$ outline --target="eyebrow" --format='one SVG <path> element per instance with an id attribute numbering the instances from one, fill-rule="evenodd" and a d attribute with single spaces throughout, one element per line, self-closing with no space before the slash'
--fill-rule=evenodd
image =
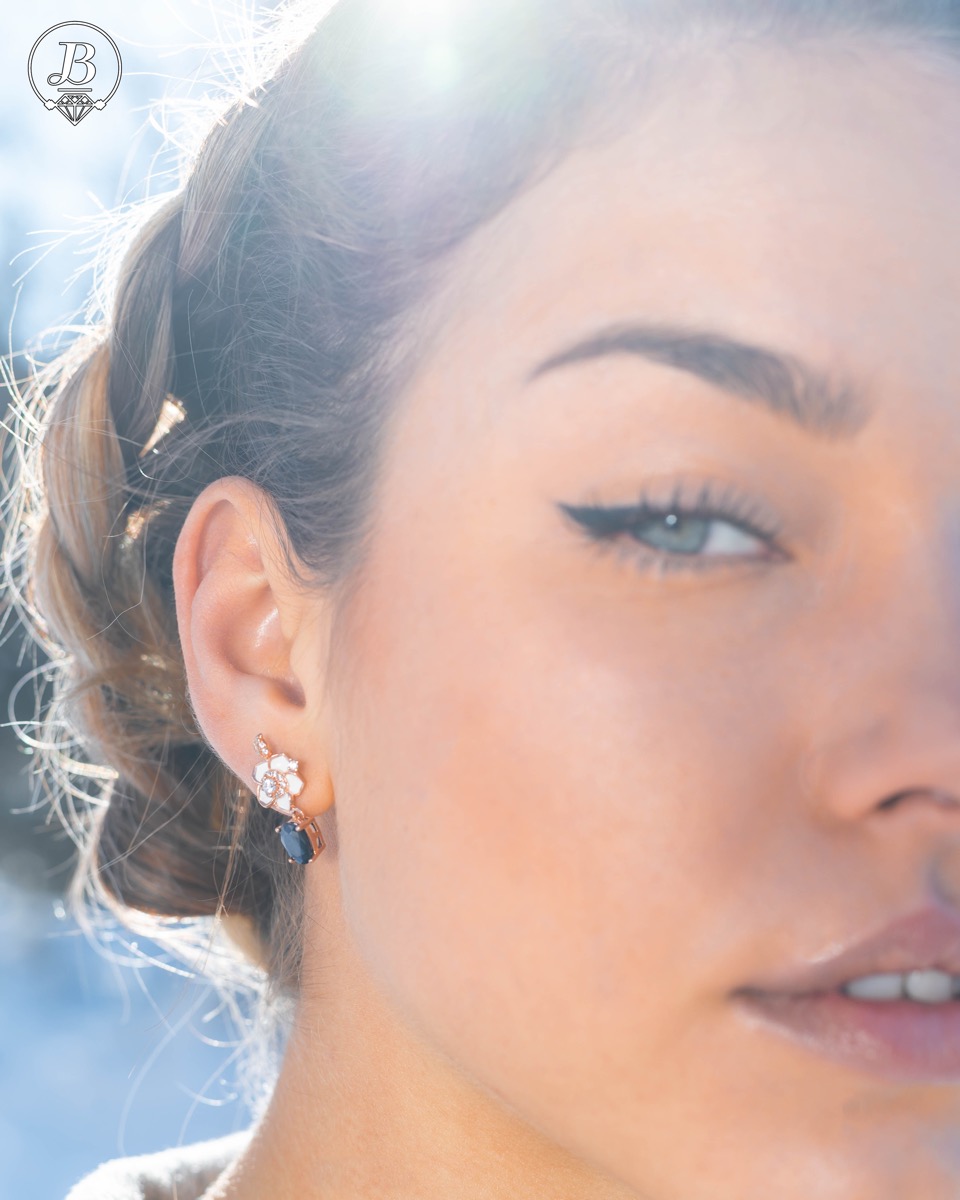
<path id="1" fill-rule="evenodd" d="M 806 432 L 829 441 L 854 438 L 866 425 L 872 414 L 855 388 L 846 384 L 834 385 L 821 370 L 791 354 L 738 340 L 718 332 L 671 325 L 621 323 L 603 328 L 538 362 L 526 378 L 527 385 L 544 374 L 569 364 L 612 354 L 627 353 L 688 372 L 737 397 L 761 405 L 774 414 L 792 421 Z"/>

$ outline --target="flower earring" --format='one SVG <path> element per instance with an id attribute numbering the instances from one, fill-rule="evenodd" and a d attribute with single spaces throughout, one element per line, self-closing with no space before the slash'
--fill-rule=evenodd
<path id="1" fill-rule="evenodd" d="M 299 762 L 282 753 L 273 754 L 261 733 L 254 740 L 254 746 L 261 758 L 251 773 L 257 785 L 257 799 L 262 806 L 288 815 L 290 819 L 277 825 L 276 829 L 290 862 L 305 865 L 315 860 L 326 846 L 315 820 L 305 815 L 293 802 L 303 790 L 304 784 L 298 773 Z"/>

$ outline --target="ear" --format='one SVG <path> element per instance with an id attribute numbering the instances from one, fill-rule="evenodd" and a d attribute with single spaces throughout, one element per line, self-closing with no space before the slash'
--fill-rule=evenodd
<path id="1" fill-rule="evenodd" d="M 318 726 L 323 706 L 321 670 L 326 658 L 322 641 L 329 629 L 323 594 L 303 586 L 292 577 L 284 554 L 287 544 L 266 493 L 241 477 L 225 477 L 208 486 L 195 501 L 177 540 L 173 566 L 177 619 L 191 702 L 202 731 L 218 755 L 252 791 L 256 791 L 251 771 L 259 760 L 253 741 L 261 732 L 271 749 L 302 761 L 306 785 L 299 807 L 313 817 L 332 805 L 332 792 L 324 758 L 325 731 Z M 299 677 L 293 663 L 312 664 L 306 678 Z"/>

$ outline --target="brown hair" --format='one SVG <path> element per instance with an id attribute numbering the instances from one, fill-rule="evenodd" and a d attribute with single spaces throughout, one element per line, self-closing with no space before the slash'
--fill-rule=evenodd
<path id="1" fill-rule="evenodd" d="M 262 81 L 234 101 L 210 129 L 177 189 L 149 212 L 114 273 L 107 315 L 34 379 L 20 398 L 21 477 L 5 558 L 10 591 L 35 639 L 49 653 L 52 694 L 41 721 L 46 787 L 84 848 L 74 894 L 169 919 L 234 913 L 253 921 L 268 976 L 279 993 L 295 994 L 298 979 L 302 875 L 284 860 L 269 818 L 205 742 L 191 711 L 174 616 L 172 557 L 179 530 L 197 494 L 218 476 L 242 475 L 260 487 L 312 586 L 343 589 L 359 568 L 373 513 L 378 460 L 396 401 L 437 328 L 428 318 L 451 251 L 585 137 L 616 129 L 616 101 L 648 89 L 658 69 L 655 48 L 695 45 L 697 36 L 781 37 L 871 31 L 956 44 L 960 5 L 889 0 L 465 0 L 452 6 L 450 36 L 406 35 L 385 0 L 340 0 L 299 44 L 274 57 Z"/>

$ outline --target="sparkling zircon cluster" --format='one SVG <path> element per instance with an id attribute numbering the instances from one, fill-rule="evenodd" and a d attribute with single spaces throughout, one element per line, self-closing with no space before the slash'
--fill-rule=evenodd
<path id="1" fill-rule="evenodd" d="M 261 805 L 287 812 L 292 812 L 294 798 L 299 796 L 303 789 L 303 782 L 298 773 L 299 762 L 279 752 L 263 760 L 254 767 L 254 778 L 258 785 L 258 799 Z"/>

